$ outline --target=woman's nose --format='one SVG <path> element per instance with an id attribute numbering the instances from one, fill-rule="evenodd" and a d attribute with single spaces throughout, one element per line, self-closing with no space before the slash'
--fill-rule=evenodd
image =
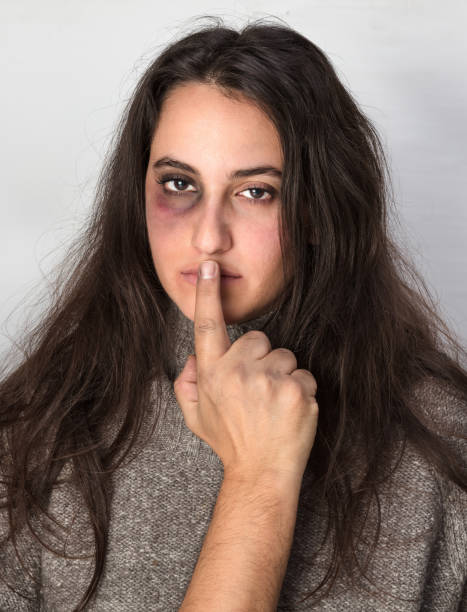
<path id="1" fill-rule="evenodd" d="M 194 219 L 193 234 L 192 239 L 194 247 L 205 253 L 213 253 L 228 250 L 232 245 L 232 221 L 228 218 L 226 207 L 224 202 L 218 198 L 214 201 L 211 197 L 210 201 L 200 202 L 199 215 Z"/>

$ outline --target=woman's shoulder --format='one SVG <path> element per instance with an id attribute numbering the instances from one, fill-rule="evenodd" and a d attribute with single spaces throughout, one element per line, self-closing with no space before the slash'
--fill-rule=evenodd
<path id="1" fill-rule="evenodd" d="M 392 547 L 397 539 L 402 538 L 399 553 L 411 558 L 410 563 L 419 569 L 414 574 L 423 570 L 417 564 L 421 558 L 430 565 L 432 572 L 439 573 L 439 584 L 446 580 L 457 586 L 464 581 L 467 570 L 467 492 L 465 488 L 467 453 L 466 427 L 467 421 L 467 403 L 462 391 L 453 385 L 432 376 L 412 387 L 410 401 L 414 412 L 427 428 L 441 438 L 449 452 L 438 454 L 434 444 L 427 441 L 417 444 L 413 437 L 408 437 L 401 459 L 391 477 L 381 486 L 379 499 L 383 522 L 382 529 L 383 537 Z M 445 467 L 453 469 L 463 483 L 463 487 L 454 481 Z"/>
<path id="2" fill-rule="evenodd" d="M 391 446 L 390 475 L 381 482 L 379 489 L 381 500 L 385 500 L 392 508 L 395 517 L 395 524 L 399 525 L 413 522 L 413 530 L 417 530 L 418 526 L 435 520 L 443 522 L 443 516 L 457 514 L 456 522 L 462 522 L 463 530 L 467 530 L 467 493 L 465 487 L 467 456 L 467 438 L 466 434 L 467 414 L 467 403 L 460 390 L 453 385 L 433 377 L 428 377 L 411 388 L 408 401 L 411 411 L 427 430 L 435 434 L 435 439 L 423 436 L 419 428 L 412 422 L 409 430 L 401 431 L 401 437 L 396 436 L 396 446 Z"/>
<path id="3" fill-rule="evenodd" d="M 411 407 L 418 418 L 429 430 L 433 431 L 446 443 L 456 456 L 465 472 L 467 465 L 467 398 L 458 387 L 451 383 L 433 376 L 429 376 L 414 385 L 411 391 L 409 400 Z"/>
<path id="4" fill-rule="evenodd" d="M 467 423 L 467 399 L 458 387 L 451 383 L 442 379 L 432 376 L 428 376 L 416 383 L 411 390 L 411 401 L 418 405 L 420 412 L 424 413 L 436 424 L 443 427 L 451 426 L 453 428 L 463 425 L 462 431 L 465 436 Z"/>
<path id="5" fill-rule="evenodd" d="M 455 468 L 464 486 L 449 477 L 447 471 L 438 469 L 425 454 L 420 453 L 419 449 L 412 449 L 412 460 L 412 480 L 420 479 L 418 485 L 423 484 L 423 490 L 419 489 L 418 494 L 412 497 L 412 512 L 417 517 L 423 513 L 424 501 L 430 498 L 431 502 L 426 507 L 434 524 L 430 532 L 437 542 L 439 553 L 444 552 L 446 563 L 450 568 L 450 572 L 460 580 L 464 580 L 467 570 L 467 493 L 466 489 L 467 465 L 467 400 L 464 393 L 452 383 L 433 377 L 429 377 L 413 388 L 411 398 L 412 405 L 417 415 L 430 430 L 436 432 L 451 452 L 442 462 L 448 467 Z"/>
<path id="6" fill-rule="evenodd" d="M 414 412 L 427 429 L 435 433 L 442 442 L 447 451 L 439 454 L 436 449 L 425 444 L 420 446 L 412 440 L 408 442 L 404 459 L 397 480 L 400 491 L 411 500 L 412 514 L 417 515 L 422 513 L 424 507 L 433 518 L 437 517 L 444 526 L 453 546 L 462 542 L 467 552 L 467 493 L 466 488 L 467 466 L 467 401 L 461 390 L 452 384 L 434 377 L 429 377 L 412 388 L 410 402 Z M 453 478 L 453 474 L 457 474 L 457 483 Z M 467 563 L 465 553 L 462 562 Z"/>

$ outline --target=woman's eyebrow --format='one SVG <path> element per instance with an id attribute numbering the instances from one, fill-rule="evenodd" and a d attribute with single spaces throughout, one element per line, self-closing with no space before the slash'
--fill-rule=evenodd
<path id="1" fill-rule="evenodd" d="M 262 165 L 264 166 L 257 166 L 233 171 L 230 176 L 231 179 L 240 178 L 260 174 L 266 174 L 281 178 L 283 173 L 278 169 L 272 166 Z M 153 169 L 163 166 L 169 166 L 183 170 L 199 176 L 200 174 L 195 168 L 183 162 L 167 157 L 163 157 L 152 164 Z"/>

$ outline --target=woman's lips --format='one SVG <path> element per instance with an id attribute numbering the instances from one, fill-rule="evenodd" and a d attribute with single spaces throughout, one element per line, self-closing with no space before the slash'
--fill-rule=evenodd
<path id="1" fill-rule="evenodd" d="M 193 273 L 181 273 L 182 277 L 189 283 L 195 286 L 196 286 L 197 282 L 197 274 Z M 229 285 L 236 281 L 238 281 L 243 277 L 237 276 L 239 277 L 227 276 L 221 275 L 221 283 L 224 284 L 229 284 Z"/>

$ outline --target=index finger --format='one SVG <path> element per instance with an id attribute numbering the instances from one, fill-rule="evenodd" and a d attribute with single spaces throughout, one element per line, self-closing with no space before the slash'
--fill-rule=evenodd
<path id="1" fill-rule="evenodd" d="M 198 368 L 203 368 L 224 355 L 231 345 L 230 339 L 228 335 L 223 313 L 221 297 L 221 283 L 218 263 L 210 260 L 201 264 L 197 279 L 194 324 L 194 334 L 195 350 Z M 200 275 L 204 263 L 210 263 L 214 265 L 214 276 L 206 278 Z"/>

